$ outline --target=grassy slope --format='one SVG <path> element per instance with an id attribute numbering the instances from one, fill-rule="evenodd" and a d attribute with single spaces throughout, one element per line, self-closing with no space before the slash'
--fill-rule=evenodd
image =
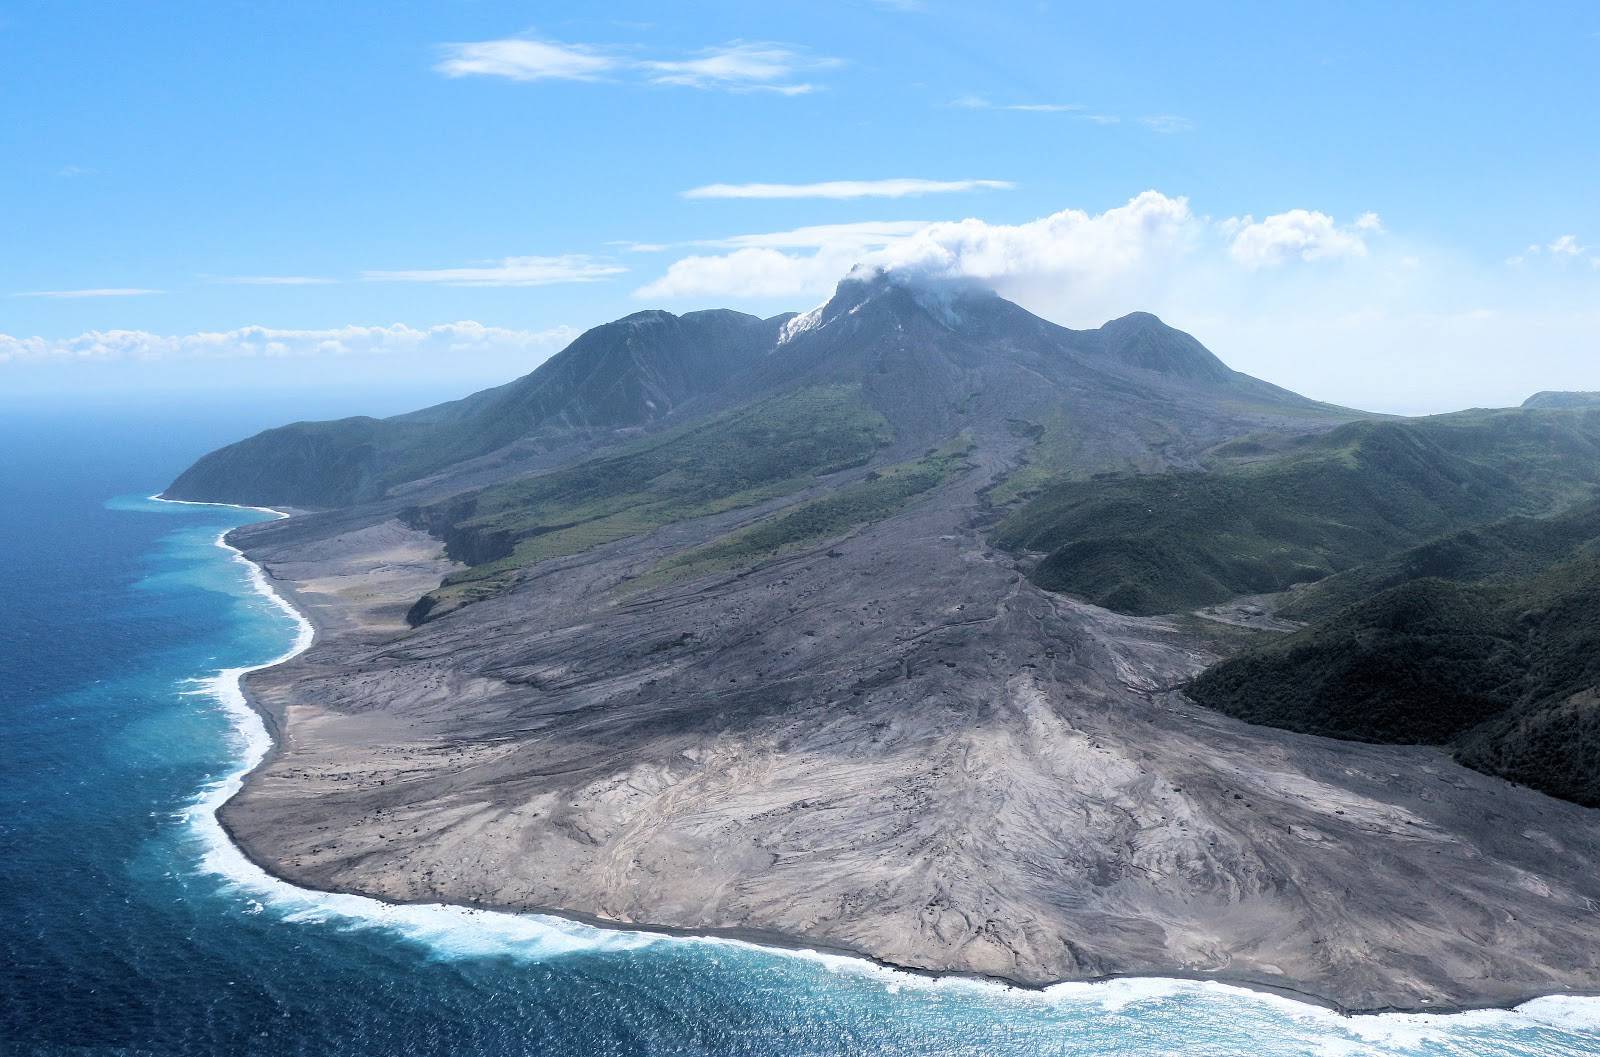
<path id="1" fill-rule="evenodd" d="M 971 438 L 963 435 L 918 460 L 888 467 L 831 494 L 795 506 L 762 521 L 670 559 L 634 584 L 646 586 L 723 569 L 742 568 L 784 553 L 843 536 L 854 529 L 892 515 L 916 497 L 934 489 L 969 466 L 964 457 L 972 448 Z"/>
<path id="2" fill-rule="evenodd" d="M 1412 422 L 1360 421 L 1273 451 L 1244 442 L 1221 449 L 1213 472 L 1110 476 L 1056 482 L 1014 511 L 998 530 L 997 543 L 1009 549 L 1047 552 L 1032 576 L 1035 582 L 1123 612 L 1150 614 L 1195 608 L 1245 594 L 1276 591 L 1374 561 L 1451 530 L 1516 514 L 1544 512 L 1575 500 L 1600 478 L 1600 416 L 1563 413 L 1473 413 Z"/>
<path id="3" fill-rule="evenodd" d="M 1141 457 L 1129 457 L 1114 467 L 1108 467 L 1087 452 L 1085 440 L 1076 422 L 1065 412 L 1057 412 L 1037 422 L 1014 420 L 1010 423 L 1013 432 L 1034 441 L 1021 464 L 990 491 L 990 499 L 996 506 L 1005 507 L 1037 496 L 1042 490 L 1062 481 L 1087 479 L 1094 470 L 1118 469 L 1133 473 L 1154 471 L 1161 466 L 1159 457 L 1155 452 L 1168 437 L 1158 436 L 1153 422 L 1149 427 L 1150 450 Z"/>
<path id="4" fill-rule="evenodd" d="M 428 596 L 414 614 L 419 618 L 497 591 L 520 569 L 547 558 L 577 553 L 595 546 L 643 533 L 672 522 L 745 506 L 797 491 L 822 475 L 865 463 L 891 437 L 884 417 L 868 407 L 855 386 L 824 386 L 800 390 L 644 440 L 618 451 L 556 471 L 489 488 L 409 512 L 408 519 L 444 538 L 451 556 L 470 565 Z"/>

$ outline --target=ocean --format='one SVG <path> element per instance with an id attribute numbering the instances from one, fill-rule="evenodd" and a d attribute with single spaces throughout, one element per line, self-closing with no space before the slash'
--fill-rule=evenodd
<path id="1" fill-rule="evenodd" d="M 325 409 L 253 406 L 11 407 L 0 409 L 0 573 L 5 611 L 0 643 L 0 1054 L 95 1055 L 789 1055 L 1463 1055 L 1600 1055 L 1600 999 L 1541 998 L 1514 1011 L 1345 1018 L 1311 1005 L 1216 985 L 1152 979 L 1061 986 L 1038 992 L 891 972 L 853 959 L 603 930 L 549 919 L 434 907 L 398 907 L 297 889 L 260 873 L 228 844 L 211 813 L 266 745 L 260 724 L 239 706 L 236 672 L 293 650 L 302 626 L 217 539 L 229 527 L 270 514 L 233 508 L 173 505 L 146 499 L 199 453 L 264 425 Z"/>

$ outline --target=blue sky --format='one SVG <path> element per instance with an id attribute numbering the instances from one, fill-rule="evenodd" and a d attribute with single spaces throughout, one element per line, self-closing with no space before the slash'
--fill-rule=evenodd
<path id="1" fill-rule="evenodd" d="M 583 328 L 643 307 L 804 310 L 856 259 L 977 276 L 1050 318 L 1081 327 L 1136 309 L 1156 310 L 1241 368 L 1320 397 L 1402 412 L 1517 401 L 1537 387 L 1600 387 L 1600 92 L 1600 5 L 1368 4 L 1105 5 L 834 2 L 556 5 L 467 2 L 422 5 L 57 2 L 10 3 L 0 21 L 0 388 L 81 391 L 170 386 L 366 385 L 405 376 L 452 392 L 519 374 Z"/>

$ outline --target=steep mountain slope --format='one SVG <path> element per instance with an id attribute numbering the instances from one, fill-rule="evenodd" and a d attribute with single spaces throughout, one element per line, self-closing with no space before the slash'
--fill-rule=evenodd
<path id="1" fill-rule="evenodd" d="M 1228 369 L 1196 340 L 1143 313 L 1115 320 L 1094 331 L 1074 331 L 1048 322 L 985 290 L 961 286 L 927 287 L 880 274 L 846 279 L 828 303 L 787 323 L 776 352 L 758 364 L 743 385 L 752 392 L 820 379 L 860 383 L 899 431 L 923 440 L 986 421 L 1045 416 L 1059 411 L 1064 401 L 1091 418 L 1082 429 L 1118 431 L 1117 408 L 1130 408 L 1140 422 L 1169 417 L 1238 419 L 1245 410 L 1313 415 L 1329 408 Z M 1085 402 L 1091 395 L 1110 404 L 1100 410 Z M 1147 447 L 1135 440 L 1129 451 Z"/>
<path id="2" fill-rule="evenodd" d="M 1295 424 L 1324 415 L 1323 407 L 1230 370 L 1194 339 L 1144 314 L 1113 322 L 1097 331 L 1076 332 L 1050 324 L 983 290 L 918 288 L 880 275 L 844 281 L 829 303 L 784 327 L 775 348 L 725 391 L 728 399 L 750 398 L 737 409 L 541 477 L 470 492 L 405 513 L 407 520 L 448 541 L 450 557 L 470 565 L 414 611 L 419 620 L 482 598 L 514 581 L 524 567 L 701 513 L 743 506 L 802 489 L 813 478 L 864 463 L 882 447 L 881 466 L 901 462 L 958 434 L 1011 447 L 1033 420 L 1046 421 L 1070 409 L 1071 432 L 1096 438 L 1105 467 L 1191 458 L 1204 444 L 1252 425 Z M 819 436 L 844 436 L 849 414 L 872 414 L 882 426 L 869 443 L 817 460 L 807 455 Z"/>
<path id="3" fill-rule="evenodd" d="M 769 321 L 730 311 L 698 312 L 680 316 L 649 310 L 590 330 L 527 377 L 459 400 L 388 419 L 353 418 L 329 422 L 298 423 L 267 431 L 208 455 L 180 476 L 164 493 L 170 498 L 321 508 L 379 499 L 391 487 L 531 437 L 558 445 L 565 439 L 646 425 L 669 416 L 684 404 L 707 398 L 770 346 L 786 316 Z"/>
<path id="4" fill-rule="evenodd" d="M 1199 386 L 1231 390 L 1261 398 L 1301 402 L 1304 398 L 1233 370 L 1190 335 L 1174 329 L 1149 312 L 1135 312 L 1106 323 L 1098 332 L 1098 351 L 1115 362 L 1153 372 Z"/>
<path id="5" fill-rule="evenodd" d="M 1575 392 L 1545 391 L 1536 394 L 1526 400 L 1522 406 L 1528 409 L 1562 409 L 1595 408 L 1600 407 L 1600 392 Z"/>

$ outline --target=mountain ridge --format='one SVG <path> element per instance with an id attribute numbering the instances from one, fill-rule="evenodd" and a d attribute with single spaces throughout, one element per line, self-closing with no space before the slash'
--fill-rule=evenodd
<path id="1" fill-rule="evenodd" d="M 1128 389 L 1182 385 L 1288 408 L 1326 407 L 1229 369 L 1196 340 L 1145 313 L 1122 317 L 1097 330 L 1073 331 L 1048 322 L 984 290 L 941 291 L 936 297 L 883 274 L 843 280 L 833 298 L 811 313 L 760 318 L 723 309 L 674 314 L 648 309 L 590 329 L 528 375 L 467 397 L 385 419 L 357 418 L 280 426 L 209 454 L 179 476 L 164 494 L 169 497 L 321 509 L 381 499 L 389 489 L 515 444 L 539 440 L 554 446 L 580 439 L 598 443 L 693 413 L 709 413 L 804 384 L 862 383 L 900 428 L 935 443 L 959 426 L 949 408 L 964 376 L 1010 358 L 1020 371 L 1042 372 L 1061 385 L 1076 371 L 1078 383 Z M 1006 399 L 1037 402 L 1019 378 L 1011 378 Z M 886 386 L 917 386 L 892 394 Z"/>
<path id="2" fill-rule="evenodd" d="M 769 342 L 784 317 L 768 320 L 722 309 L 678 315 L 649 309 L 588 330 L 528 375 L 467 397 L 384 419 L 360 418 L 294 424 L 270 430 L 210 454 L 179 476 L 164 494 L 177 499 L 209 498 L 255 505 L 326 507 L 380 499 L 389 485 L 404 483 L 530 437 L 547 434 L 554 440 L 643 426 L 668 416 L 678 406 L 714 392 L 731 371 L 744 364 Z M 318 474 L 319 465 L 336 465 L 338 474 Z M 242 476 L 250 483 L 241 491 L 236 484 Z"/>
<path id="3" fill-rule="evenodd" d="M 1593 407 L 1600 407 L 1600 392 L 1560 391 L 1542 391 L 1528 398 L 1521 406 L 1525 409 L 1571 409 Z"/>

